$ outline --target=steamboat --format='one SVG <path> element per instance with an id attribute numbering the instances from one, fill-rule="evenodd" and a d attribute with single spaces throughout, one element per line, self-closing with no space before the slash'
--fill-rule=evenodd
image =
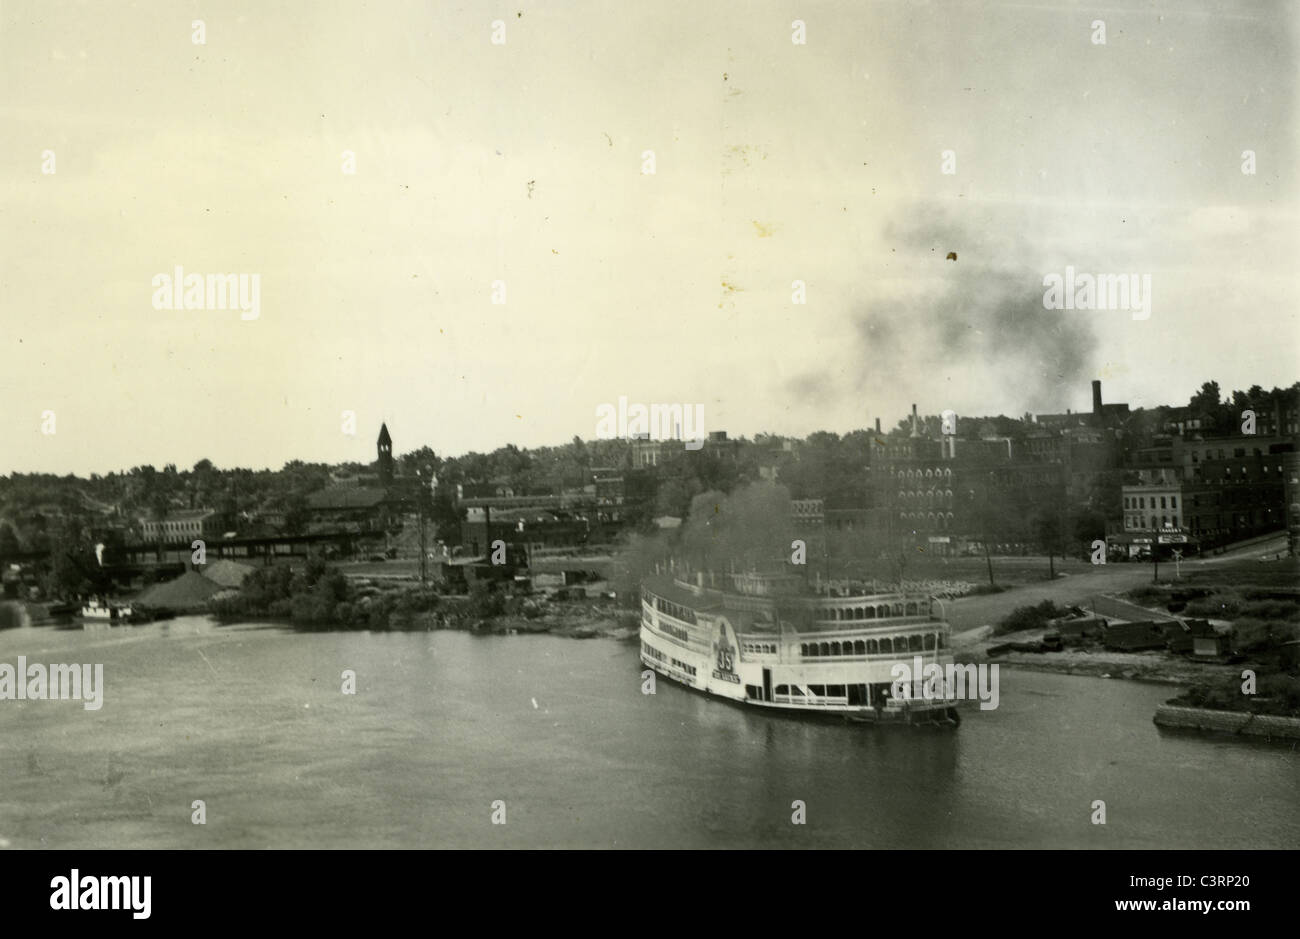
<path id="1" fill-rule="evenodd" d="M 748 706 L 793 714 L 829 716 L 856 722 L 956 726 L 959 722 L 956 697 L 925 696 L 918 673 L 908 694 L 896 694 L 894 666 L 900 663 L 951 667 L 949 628 L 930 597 L 899 590 L 878 592 L 875 585 L 829 582 L 810 585 L 799 574 L 693 572 L 680 575 L 671 571 L 646 577 L 641 584 L 640 656 L 642 663 L 664 677 L 706 694 Z"/>

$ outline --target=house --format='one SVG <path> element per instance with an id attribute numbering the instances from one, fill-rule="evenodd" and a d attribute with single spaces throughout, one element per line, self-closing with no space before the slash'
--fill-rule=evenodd
<path id="1" fill-rule="evenodd" d="M 1198 657 L 1215 657 L 1225 654 L 1229 651 L 1229 636 L 1219 634 L 1206 619 L 1187 619 L 1165 624 L 1167 647 L 1172 653 L 1189 654 Z"/>
<path id="2" fill-rule="evenodd" d="M 179 613 L 196 612 L 205 608 L 209 598 L 225 589 L 220 585 L 191 570 L 168 582 L 155 585 L 147 589 L 136 598 L 135 605 L 148 610 Z"/>
<path id="3" fill-rule="evenodd" d="M 312 494 L 307 498 L 307 507 L 312 523 L 338 525 L 355 522 L 364 530 L 379 530 L 386 527 L 393 505 L 388 492 L 383 489 L 352 487 L 330 487 Z"/>

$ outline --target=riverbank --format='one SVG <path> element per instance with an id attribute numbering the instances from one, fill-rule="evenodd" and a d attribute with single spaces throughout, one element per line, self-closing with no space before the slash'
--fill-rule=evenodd
<path id="1" fill-rule="evenodd" d="M 639 620 L 634 612 L 612 611 L 578 603 L 574 604 L 550 604 L 546 612 L 533 616 L 503 614 L 481 619 L 451 618 L 435 613 L 420 614 L 412 620 L 412 628 L 457 630 L 489 635 L 545 634 L 574 639 L 606 638 L 623 641 L 635 638 L 639 631 Z"/>
<path id="2" fill-rule="evenodd" d="M 1122 679 L 1172 685 L 1184 685 L 1208 679 L 1230 678 L 1241 670 L 1237 666 L 1197 662 L 1166 654 L 1154 653 L 1089 652 L 1080 650 L 1044 653 L 1011 653 L 995 657 L 984 657 L 984 661 L 1004 663 L 1018 668 L 1059 674 L 1091 676 L 1106 679 Z"/>
<path id="3" fill-rule="evenodd" d="M 1240 674 L 1241 666 L 1194 660 L 1162 651 L 1121 652 L 1102 649 L 1063 649 L 1058 651 L 1032 652 L 1014 651 L 990 656 L 989 648 L 1013 643 L 1035 644 L 1043 640 L 1044 630 L 1027 630 L 994 636 L 991 626 L 952 636 L 953 650 L 959 660 L 977 663 L 997 663 L 1021 669 L 1048 673 L 1128 680 L 1167 685 L 1186 685 L 1206 681 L 1223 681 Z"/>
<path id="4" fill-rule="evenodd" d="M 1158 707 L 1152 722 L 1161 727 L 1191 730 L 1204 733 L 1215 733 L 1285 740 L 1300 740 L 1300 718 L 1294 717 L 1186 707 L 1170 704 L 1165 704 Z"/>

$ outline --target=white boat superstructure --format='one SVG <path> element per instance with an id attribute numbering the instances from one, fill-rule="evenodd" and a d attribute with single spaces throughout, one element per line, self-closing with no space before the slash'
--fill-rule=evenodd
<path id="1" fill-rule="evenodd" d="M 902 592 L 868 592 L 831 587 L 816 591 L 805 587 L 803 577 L 790 574 L 695 574 L 692 579 L 659 574 L 642 581 L 641 661 L 664 676 L 701 692 L 751 706 L 802 714 L 833 714 L 852 721 L 957 724 L 956 698 L 926 695 L 918 668 L 911 694 L 895 696 L 896 664 L 948 667 L 954 662 L 949 647 L 949 628 L 930 598 Z"/>

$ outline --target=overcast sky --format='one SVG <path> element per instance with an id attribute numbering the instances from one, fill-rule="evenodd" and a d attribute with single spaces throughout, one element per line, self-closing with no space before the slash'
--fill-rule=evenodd
<path id="1" fill-rule="evenodd" d="M 426 444 L 445 454 L 595 437 L 597 406 L 618 401 L 703 403 L 705 430 L 797 433 L 893 424 L 908 410 L 1019 414 L 1089 407 L 1089 379 L 1103 378 L 1106 401 L 1181 403 L 1207 378 L 1228 389 L 1298 380 L 1296 5 L 1264 2 L 1064 3 L 559 2 L 510 6 L 480 3 L 0 2 L 0 471 L 105 472 L 141 464 L 279 466 L 288 460 L 372 460 L 379 422 L 388 421 L 398 454 Z M 1042 278 L 1071 264 L 1079 272 L 1150 274 L 1151 318 L 1120 311 L 1044 310 Z M 260 274 L 260 318 L 245 322 L 235 310 L 155 310 L 151 278 L 180 266 L 187 272 Z M 357 436 L 341 432 L 341 411 L 357 412 Z M 807 303 L 791 303 L 792 281 L 807 283 Z M 356 175 L 341 172 L 342 151 L 356 152 Z M 491 303 L 492 281 L 506 281 L 506 303 Z M 206 45 L 193 44 L 191 20 L 204 20 Z M 941 173 L 942 151 L 955 151 L 956 174 Z M 791 42 L 794 19 L 806 23 L 806 45 Z M 55 411 L 56 433 L 41 434 L 43 411 Z M 505 44 L 490 42 L 495 19 L 505 21 Z M 1256 174 L 1242 174 L 1244 150 L 1255 152 Z M 1105 21 L 1106 44 L 1094 44 L 1093 20 Z M 44 151 L 55 151 L 56 173 L 42 173 Z M 655 174 L 642 173 L 644 150 L 654 150 Z"/>

